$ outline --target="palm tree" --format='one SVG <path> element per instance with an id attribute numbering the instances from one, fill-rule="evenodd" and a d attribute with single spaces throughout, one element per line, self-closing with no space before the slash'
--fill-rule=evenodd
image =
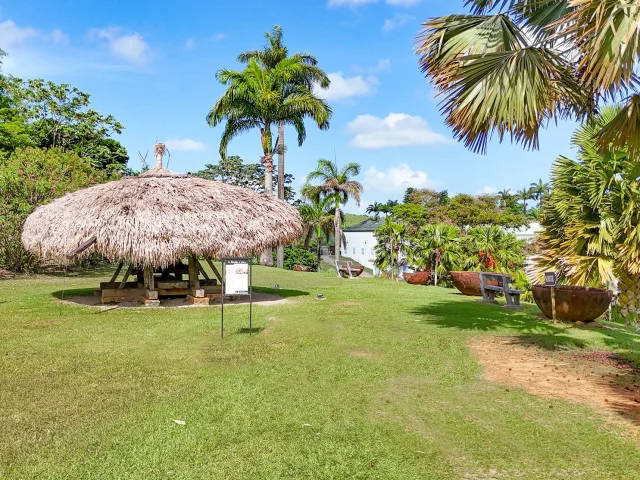
<path id="1" fill-rule="evenodd" d="M 506 136 L 528 148 L 538 148 L 540 129 L 553 121 L 572 116 L 580 120 L 593 116 L 610 99 L 622 99 L 625 105 L 611 122 L 599 132 L 597 142 L 600 148 L 625 146 L 633 154 L 640 152 L 640 97 L 637 80 L 640 38 L 640 8 L 637 0 L 467 0 L 466 4 L 471 7 L 471 15 L 452 15 L 429 19 L 417 38 L 419 62 L 422 70 L 439 92 L 447 125 L 453 129 L 455 137 L 475 152 L 486 152 L 487 143 L 494 133 L 501 140 Z"/>
<path id="2" fill-rule="evenodd" d="M 541 178 L 538 182 L 531 183 L 530 187 L 530 191 L 533 199 L 540 201 L 545 196 L 549 193 L 549 184 L 544 182 Z"/>
<path id="3" fill-rule="evenodd" d="M 318 62 L 314 55 L 303 53 L 297 53 L 289 57 L 289 50 L 283 43 L 283 32 L 281 26 L 275 25 L 270 33 L 266 31 L 265 36 L 267 41 L 263 49 L 243 52 L 238 57 L 238 61 L 247 64 L 252 60 L 257 61 L 264 69 L 271 70 L 276 68 L 280 62 L 289 59 L 296 59 L 301 67 L 297 76 L 291 82 L 305 88 L 311 93 L 316 85 L 324 89 L 329 87 L 330 81 L 326 73 L 317 66 Z M 285 199 L 284 181 L 285 175 L 285 148 L 284 133 L 285 121 L 278 121 L 278 144 L 277 191 L 278 198 Z M 278 268 L 283 268 L 284 256 L 284 247 L 278 247 Z M 327 119 L 331 118 L 331 109 L 327 113 Z"/>
<path id="4" fill-rule="evenodd" d="M 331 111 L 326 102 L 315 95 L 304 86 L 293 83 L 305 67 L 296 57 L 280 61 L 274 69 L 265 69 L 253 58 L 243 72 L 223 69 L 216 74 L 217 79 L 228 88 L 207 116 L 207 121 L 212 128 L 227 120 L 220 143 L 220 156 L 225 159 L 228 145 L 233 138 L 254 128 L 260 130 L 263 155 L 261 160 L 265 168 L 265 195 L 273 195 L 273 156 L 280 146 L 274 145 L 271 128 L 280 122 L 293 125 L 297 132 L 300 146 L 306 137 L 304 118 L 312 118 L 321 129 L 328 128 Z M 261 263 L 272 263 L 270 252 L 264 252 Z"/>
<path id="5" fill-rule="evenodd" d="M 498 194 L 500 201 L 501 206 L 504 208 L 506 207 L 513 196 L 510 189 L 504 189 L 500 191 L 499 190 Z"/>
<path id="6" fill-rule="evenodd" d="M 319 159 L 315 170 L 310 173 L 307 178 L 307 185 L 316 180 L 320 180 L 321 184 L 315 187 L 324 195 L 331 196 L 333 199 L 335 208 L 334 221 L 335 245 L 335 260 L 339 262 L 342 235 L 340 214 L 340 206 L 346 204 L 352 197 L 359 207 L 363 186 L 352 178 L 360 174 L 360 168 L 359 164 L 352 162 L 339 169 L 337 162 L 324 159 Z"/>
<path id="7" fill-rule="evenodd" d="M 381 209 L 384 205 L 376 201 L 372 204 L 368 205 L 366 211 L 367 214 L 373 214 L 375 219 L 378 220 L 379 216 L 381 212 Z"/>
<path id="8" fill-rule="evenodd" d="M 316 252 L 318 263 L 318 271 L 321 271 L 321 246 L 323 234 L 328 238 L 333 228 L 335 202 L 332 196 L 323 196 L 319 194 L 312 195 L 307 199 L 308 203 L 303 204 L 298 207 L 305 226 L 305 230 L 303 236 L 306 247 L 315 233 L 317 243 L 316 248 Z"/>
<path id="9" fill-rule="evenodd" d="M 638 232 L 640 221 L 640 187 L 638 162 L 627 148 L 619 148 L 612 142 L 604 151 L 600 144 L 601 134 L 615 122 L 623 108 L 619 107 L 605 107 L 592 121 L 577 129 L 572 139 L 572 145 L 578 149 L 576 161 L 562 156 L 556 160 L 552 169 L 552 191 L 542 206 L 541 223 L 545 229 L 538 237 L 539 254 L 534 257 L 534 264 L 528 271 L 534 281 L 541 281 L 545 271 L 556 271 L 562 279 L 573 285 L 606 287 L 611 280 L 616 279 L 621 293 L 618 300 L 622 316 L 628 318 L 640 315 L 640 236 Z"/>
<path id="10" fill-rule="evenodd" d="M 465 240 L 469 245 L 474 254 L 467 260 L 467 267 L 478 268 L 482 270 L 497 271 L 512 271 L 520 267 L 524 261 L 523 246 L 524 248 L 524 241 L 518 241 L 514 234 L 507 233 L 502 227 L 495 225 L 488 225 L 486 226 L 477 226 L 470 230 L 468 235 Z"/>
<path id="11" fill-rule="evenodd" d="M 376 246 L 376 265 L 382 270 L 390 270 L 392 279 L 395 276 L 396 281 L 399 281 L 399 258 L 404 245 L 407 232 L 405 224 L 393 222 L 391 218 L 385 217 L 385 223 L 376 229 L 375 235 L 378 242 Z"/>
<path id="12" fill-rule="evenodd" d="M 523 201 L 523 211 L 526 215 L 527 209 L 527 201 L 531 199 L 532 198 L 532 194 L 530 189 L 526 188 L 522 188 L 516 192 L 515 197 L 519 200 Z"/>
<path id="13" fill-rule="evenodd" d="M 420 230 L 417 236 L 417 242 L 413 247 L 412 260 L 423 265 L 430 264 L 434 266 L 434 285 L 437 286 L 438 282 L 438 274 L 445 274 L 452 269 L 458 264 L 460 255 L 460 234 L 458 228 L 452 225 L 440 224 L 428 224 Z"/>

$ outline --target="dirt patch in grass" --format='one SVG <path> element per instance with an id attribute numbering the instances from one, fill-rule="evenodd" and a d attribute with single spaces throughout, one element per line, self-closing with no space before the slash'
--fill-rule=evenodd
<path id="1" fill-rule="evenodd" d="M 374 352 L 369 351 L 360 349 L 351 349 L 346 352 L 351 356 L 357 358 L 364 359 L 368 359 L 373 358 L 377 356 Z"/>
<path id="2" fill-rule="evenodd" d="M 640 424 L 640 372 L 634 369 L 621 358 L 610 352 L 577 350 L 569 351 L 547 351 L 540 348 L 533 342 L 521 337 L 484 337 L 474 339 L 470 344 L 471 349 L 480 360 L 485 370 L 485 377 L 493 382 L 522 388 L 531 393 L 539 396 L 565 399 L 589 405 L 605 414 L 608 418 L 634 427 L 636 437 L 640 439 L 637 428 Z"/>

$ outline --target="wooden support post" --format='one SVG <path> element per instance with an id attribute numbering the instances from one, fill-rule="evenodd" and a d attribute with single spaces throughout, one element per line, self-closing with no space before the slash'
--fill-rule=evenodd
<path id="1" fill-rule="evenodd" d="M 118 288 L 120 290 L 124 288 L 129 277 L 130 276 L 133 269 L 133 265 L 134 264 L 130 263 L 126 271 L 122 281 Z"/>
<path id="2" fill-rule="evenodd" d="M 552 318 L 554 323 L 557 323 L 556 308 L 556 301 L 555 288 L 553 285 L 551 288 L 551 292 L 552 312 Z"/>
<path id="3" fill-rule="evenodd" d="M 214 274 L 217 278 L 220 283 L 222 284 L 222 277 L 215 265 L 209 257 L 206 257 L 206 260 L 208 264 L 212 270 Z"/>
<path id="4" fill-rule="evenodd" d="M 189 286 L 192 288 L 199 288 L 199 282 L 198 261 L 196 257 L 191 254 L 188 259 L 188 264 Z"/>
<path id="5" fill-rule="evenodd" d="M 115 272 L 110 281 L 110 283 L 111 283 L 115 282 L 124 264 L 124 262 L 120 262 Z"/>
<path id="6" fill-rule="evenodd" d="M 146 266 L 145 265 L 143 274 L 144 276 L 144 288 L 150 291 L 156 290 L 155 289 L 155 285 L 154 272 L 152 267 Z"/>
<path id="7" fill-rule="evenodd" d="M 210 279 L 208 275 L 202 266 L 197 258 L 196 257 L 196 261 L 198 269 L 198 270 L 206 280 L 208 280 Z"/>
<path id="8" fill-rule="evenodd" d="M 92 236 L 71 252 L 66 255 L 66 257 L 70 259 L 79 254 L 83 252 L 93 245 L 97 240 L 96 236 Z"/>

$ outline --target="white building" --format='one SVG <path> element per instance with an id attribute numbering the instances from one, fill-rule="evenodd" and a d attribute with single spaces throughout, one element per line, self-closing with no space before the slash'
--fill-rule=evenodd
<path id="1" fill-rule="evenodd" d="M 343 230 L 346 242 L 346 247 L 343 256 L 351 258 L 363 266 L 375 271 L 374 260 L 375 262 L 375 247 L 377 243 L 374 233 L 377 228 L 384 223 L 384 219 L 376 220 L 372 219 L 368 219 L 358 224 L 344 229 Z"/>

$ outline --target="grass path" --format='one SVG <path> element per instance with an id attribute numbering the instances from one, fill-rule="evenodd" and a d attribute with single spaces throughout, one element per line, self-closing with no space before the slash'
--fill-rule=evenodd
<path id="1" fill-rule="evenodd" d="M 637 359 L 638 338 L 619 330 L 607 332 L 551 325 L 537 320 L 535 308 L 516 313 L 476 302 L 446 289 L 406 285 L 374 279 L 340 280 L 329 274 L 310 274 L 255 268 L 255 283 L 266 290 L 278 282 L 291 304 L 254 307 L 254 325 L 261 331 L 252 337 L 247 335 L 248 306 L 233 306 L 225 311 L 226 338 L 219 338 L 219 308 L 175 309 L 116 309 L 100 312 L 90 308 L 60 303 L 54 295 L 88 293 L 98 284 L 95 277 L 48 277 L 0 282 L 0 479 L 96 479 L 321 478 L 442 479 L 527 478 L 640 479 L 640 449 L 617 427 L 586 406 L 538 397 L 483 380 L 480 368 L 468 349 L 468 341 L 475 335 L 518 335 L 535 338 L 548 347 L 611 349 Z M 315 299 L 322 292 L 328 300 Z"/>

